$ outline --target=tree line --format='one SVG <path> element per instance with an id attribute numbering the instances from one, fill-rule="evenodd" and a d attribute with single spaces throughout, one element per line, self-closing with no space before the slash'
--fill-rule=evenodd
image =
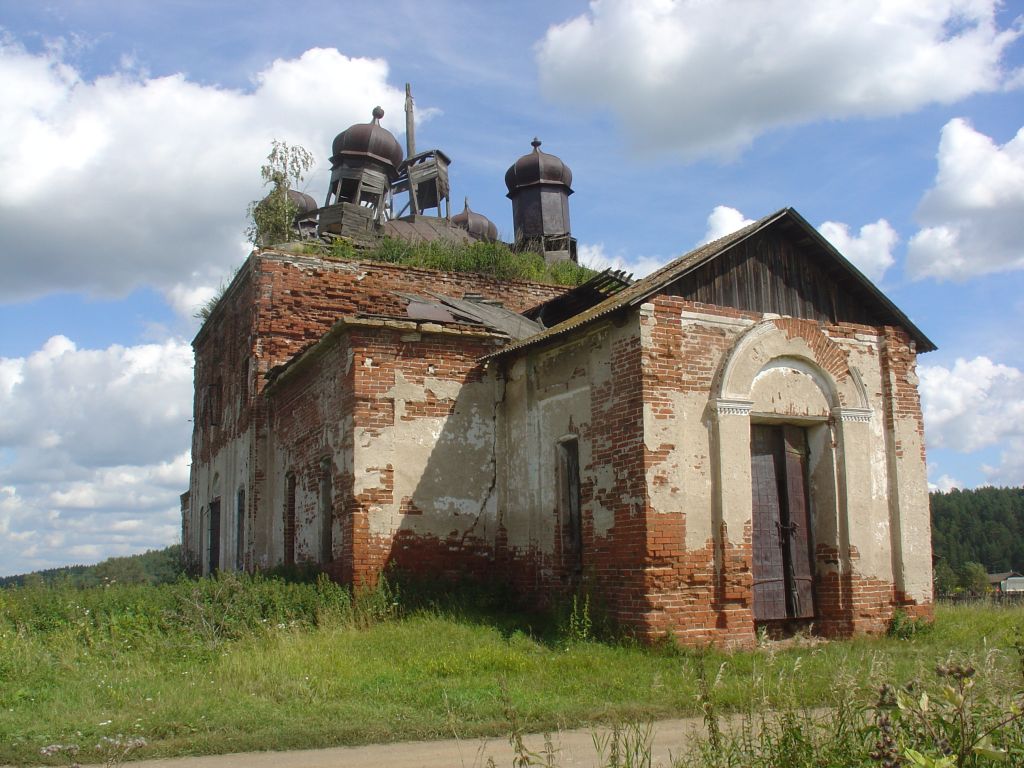
<path id="1" fill-rule="evenodd" d="M 961 590 L 978 593 L 984 592 L 988 585 L 986 574 L 1013 571 L 1024 573 L 1024 488 L 1005 488 L 984 487 L 971 490 L 936 491 L 930 494 L 931 519 L 936 591 L 942 595 Z"/>
<path id="2" fill-rule="evenodd" d="M 75 587 L 89 587 L 115 583 L 126 584 L 157 584 L 172 583 L 183 575 L 182 554 L 180 543 L 158 550 L 150 550 L 141 554 L 122 557 L 112 557 L 93 565 L 76 565 L 43 570 L 30 573 L 5 577 L 0 577 L 0 587 L 43 585 L 67 585 Z"/>
<path id="3" fill-rule="evenodd" d="M 982 594 L 988 586 L 987 574 L 1014 571 L 1024 573 L 1024 488 L 1004 488 L 985 487 L 972 490 L 935 491 L 930 496 L 936 592 L 947 595 L 960 590 Z M 146 583 L 156 584 L 173 582 L 184 574 L 180 544 L 127 557 L 113 557 L 94 565 L 77 565 L 0 578 L 0 587 L 34 584 L 65 584 L 84 587 L 113 583 L 133 584 Z"/>

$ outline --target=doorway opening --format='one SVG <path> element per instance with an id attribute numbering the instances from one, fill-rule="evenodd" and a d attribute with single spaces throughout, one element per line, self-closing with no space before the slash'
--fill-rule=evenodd
<path id="1" fill-rule="evenodd" d="M 753 602 L 755 623 L 780 626 L 794 620 L 809 620 L 815 617 L 813 582 L 813 548 L 808 489 L 808 446 L 806 430 L 800 426 L 753 424 L 751 428 L 751 459 L 753 506 Z"/>

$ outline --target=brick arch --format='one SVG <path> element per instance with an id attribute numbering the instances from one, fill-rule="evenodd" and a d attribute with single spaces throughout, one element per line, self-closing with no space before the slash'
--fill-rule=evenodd
<path id="1" fill-rule="evenodd" d="M 859 376 L 848 365 L 846 354 L 812 322 L 787 318 L 763 320 L 741 336 L 726 357 L 718 375 L 717 394 L 719 400 L 749 401 L 756 376 L 775 361 L 789 359 L 805 365 L 828 399 L 832 408 L 869 408 L 867 394 Z"/>

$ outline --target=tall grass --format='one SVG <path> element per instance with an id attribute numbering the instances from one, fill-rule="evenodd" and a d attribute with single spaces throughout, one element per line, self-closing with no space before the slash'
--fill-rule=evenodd
<path id="1" fill-rule="evenodd" d="M 49 761 L 38 750 L 53 743 L 96 743 L 101 736 L 146 737 L 141 757 L 336 745 L 450 736 L 451 722 L 459 722 L 460 738 L 507 733 L 507 707 L 515 707 L 520 728 L 531 731 L 699 714 L 711 694 L 714 713 L 801 712 L 875 701 L 880 685 L 934 680 L 934 665 L 953 654 L 984 672 L 976 690 L 983 700 L 1005 705 L 1021 678 L 1015 627 L 1024 625 L 1024 609 L 996 610 L 965 606 L 940 609 L 935 629 L 908 639 L 862 638 L 844 642 L 799 642 L 740 653 L 639 647 L 627 641 L 596 641 L 582 630 L 584 611 L 577 603 L 576 620 L 564 624 L 508 610 L 509 599 L 498 590 L 450 589 L 446 595 L 417 581 L 395 581 L 356 595 L 326 580 L 297 583 L 274 578 L 225 575 L 159 587 L 121 586 L 80 590 L 41 587 L 0 590 L 0 763 L 29 764 Z"/>
<path id="2" fill-rule="evenodd" d="M 570 286 L 579 285 L 595 274 L 593 270 L 569 261 L 548 264 L 542 255 L 529 251 L 513 251 L 506 244 L 485 242 L 461 243 L 443 239 L 422 243 L 416 243 L 385 237 L 376 246 L 358 252 L 346 239 L 335 239 L 324 253 L 330 258 L 356 258 L 447 271 L 476 273 L 499 279 L 516 279 Z"/>

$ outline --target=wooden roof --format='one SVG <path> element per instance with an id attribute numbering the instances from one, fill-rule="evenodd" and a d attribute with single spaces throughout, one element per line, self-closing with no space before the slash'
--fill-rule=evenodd
<path id="1" fill-rule="evenodd" d="M 880 318 L 883 324 L 900 326 L 908 332 L 921 352 L 933 351 L 936 347 L 877 287 L 843 256 L 812 226 L 792 208 L 784 208 L 724 237 L 701 246 L 669 263 L 660 269 L 590 308 L 529 338 L 510 345 L 490 355 L 485 359 L 495 358 L 559 337 L 598 319 L 629 307 L 637 306 L 675 282 L 709 264 L 741 244 L 764 232 L 777 231 L 811 256 L 819 268 L 823 270 L 845 290 L 856 295 L 859 301 L 869 307 L 873 316 Z"/>

